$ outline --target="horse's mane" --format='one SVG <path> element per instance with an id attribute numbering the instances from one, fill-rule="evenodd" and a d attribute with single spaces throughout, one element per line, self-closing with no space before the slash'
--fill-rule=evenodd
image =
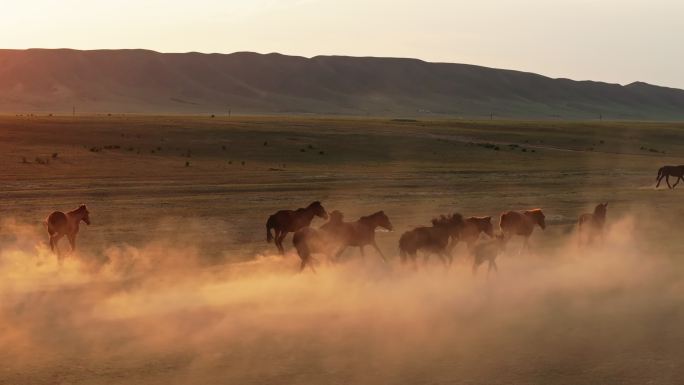
<path id="1" fill-rule="evenodd" d="M 535 215 L 539 215 L 539 214 L 543 215 L 542 209 L 538 208 L 535 209 L 527 210 L 526 209 L 525 213 L 533 214 Z"/>
<path id="2" fill-rule="evenodd" d="M 358 220 L 361 221 L 366 221 L 371 220 L 379 216 L 383 216 L 385 215 L 384 211 L 379 211 L 367 216 L 363 216 Z"/>
<path id="3" fill-rule="evenodd" d="M 77 208 L 68 212 L 69 214 L 73 214 L 81 212 L 87 209 L 85 204 L 82 204 Z"/>
<path id="4" fill-rule="evenodd" d="M 441 215 L 432 219 L 431 222 L 433 226 L 444 226 L 452 224 L 461 223 L 463 222 L 463 218 L 461 214 L 457 213 L 453 213 L 455 214 L 445 215 Z"/>

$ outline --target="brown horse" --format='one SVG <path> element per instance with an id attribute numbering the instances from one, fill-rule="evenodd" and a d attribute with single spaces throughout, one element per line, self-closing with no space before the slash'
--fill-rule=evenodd
<path id="1" fill-rule="evenodd" d="M 515 235 L 524 236 L 524 241 L 523 246 L 520 251 L 529 248 L 529 238 L 534 230 L 534 226 L 538 225 L 543 231 L 546 227 L 545 220 L 545 216 L 541 209 L 534 209 L 521 212 L 513 211 L 501 213 L 499 225 L 506 241 L 510 240 L 511 237 Z"/>
<path id="2" fill-rule="evenodd" d="M 493 225 L 491 221 L 491 216 L 483 217 L 473 217 L 475 216 L 464 219 L 464 228 L 461 230 L 459 239 L 466 243 L 468 250 L 471 250 L 479 238 L 480 234 L 483 233 L 491 238 L 494 236 L 493 231 Z"/>
<path id="3" fill-rule="evenodd" d="M 578 234 L 580 246 L 582 243 L 582 236 L 585 232 L 587 235 L 587 243 L 591 244 L 597 234 L 603 242 L 603 229 L 605 222 L 608 202 L 604 203 L 601 203 L 596 206 L 593 213 L 586 213 L 579 216 L 578 221 Z"/>
<path id="4" fill-rule="evenodd" d="M 657 182 L 656 188 L 658 188 L 663 178 L 665 178 L 667 184 L 670 189 L 674 189 L 678 184 L 682 180 L 684 180 L 684 165 L 675 166 L 667 165 L 662 167 L 658 170 L 658 174 L 656 178 Z M 670 175 L 677 178 L 674 186 L 670 185 L 669 179 Z"/>
<path id="5" fill-rule="evenodd" d="M 81 205 L 76 209 L 65 213 L 58 211 L 52 213 L 46 218 L 45 222 L 49 236 L 50 245 L 53 253 L 57 247 L 57 253 L 61 261 L 61 255 L 60 255 L 57 243 L 62 237 L 66 235 L 70 243 L 72 252 L 76 250 L 76 236 L 79 231 L 79 224 L 82 220 L 86 225 L 90 225 L 89 212 L 86 205 Z"/>
<path id="6" fill-rule="evenodd" d="M 375 240 L 375 231 L 377 227 L 381 227 L 392 232 L 393 227 L 387 215 L 382 210 L 370 215 L 362 217 L 358 220 L 354 222 L 346 222 L 342 221 L 330 225 L 328 229 L 334 237 L 334 242 L 339 243 L 339 248 L 333 258 L 337 260 L 345 250 L 348 247 L 352 246 L 360 248 L 361 255 L 364 256 L 364 246 L 371 245 L 375 249 L 385 262 L 387 261 L 385 256 L 379 248 Z"/>
<path id="7" fill-rule="evenodd" d="M 305 227 L 295 232 L 293 238 L 293 244 L 301 260 L 300 270 L 302 270 L 308 265 L 315 273 L 315 269 L 312 263 L 315 260 L 311 254 L 324 254 L 329 256 L 340 246 L 340 242 L 337 240 L 336 231 L 343 227 L 343 215 L 340 211 L 334 210 L 329 215 L 330 220 L 318 229 L 309 227 Z"/>
<path id="8" fill-rule="evenodd" d="M 450 250 L 447 249 L 450 239 L 456 241 L 464 226 L 464 221 L 461 215 L 457 213 L 450 215 L 433 218 L 431 227 L 419 227 L 404 233 L 400 238 L 399 242 L 400 256 L 403 263 L 405 263 L 409 257 L 413 261 L 415 266 L 418 251 L 422 250 L 428 253 L 424 256 L 426 261 L 430 254 L 437 254 L 446 266 L 448 264 L 447 260 L 451 261 L 451 257 Z"/>
<path id="9" fill-rule="evenodd" d="M 276 246 L 281 254 L 285 254 L 282 242 L 289 232 L 295 232 L 304 227 L 309 226 L 315 215 L 324 219 L 329 218 L 326 211 L 319 201 L 314 201 L 305 208 L 300 208 L 296 210 L 281 210 L 270 216 L 266 223 L 267 242 L 275 241 Z M 274 229 L 275 237 L 271 234 L 271 229 Z"/>
<path id="10" fill-rule="evenodd" d="M 488 263 L 488 275 L 491 270 L 498 271 L 498 267 L 496 261 L 497 256 L 502 253 L 505 247 L 505 238 L 503 234 L 499 234 L 493 237 L 495 239 L 485 242 L 479 243 L 471 250 L 474 256 L 474 260 L 472 270 L 474 276 L 477 272 L 477 270 L 486 260 Z"/>

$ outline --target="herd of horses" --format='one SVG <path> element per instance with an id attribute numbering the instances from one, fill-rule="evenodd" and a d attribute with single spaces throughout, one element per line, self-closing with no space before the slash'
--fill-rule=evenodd
<path id="1" fill-rule="evenodd" d="M 459 213 L 444 215 L 432 219 L 430 226 L 423 226 L 412 229 L 402 234 L 399 240 L 399 253 L 402 263 L 411 262 L 417 267 L 418 252 L 424 252 L 424 262 L 432 255 L 437 255 L 447 267 L 453 262 L 452 250 L 458 242 L 464 242 L 468 250 L 473 255 L 473 272 L 475 273 L 481 264 L 488 261 L 488 271 L 497 270 L 496 257 L 504 250 L 508 240 L 515 236 L 523 236 L 523 245 L 520 252 L 529 248 L 529 239 L 535 227 L 546 228 L 545 216 L 541 208 L 522 211 L 509 211 L 502 213 L 499 219 L 500 232 L 495 235 L 491 216 L 465 218 Z M 388 217 L 382 210 L 352 222 L 346 222 L 342 213 L 336 210 L 328 213 L 320 202 L 314 201 L 306 207 L 293 210 L 280 210 L 269 217 L 266 223 L 267 242 L 275 241 L 280 254 L 284 254 L 283 241 L 289 232 L 293 232 L 293 244 L 301 260 L 300 270 L 304 270 L 308 265 L 314 272 L 315 253 L 325 255 L 332 261 L 337 261 L 348 247 L 359 247 L 362 257 L 366 246 L 372 246 L 385 262 L 386 257 L 376 243 L 375 234 L 378 226 L 392 232 L 393 226 Z M 602 240 L 608 203 L 599 203 L 593 213 L 582 214 L 578 220 L 580 240 L 586 239 L 586 243 L 592 243 L 598 235 Z M 315 216 L 328 220 L 320 228 L 314 228 L 310 226 Z M 481 241 L 482 236 L 490 240 Z"/>
<path id="2" fill-rule="evenodd" d="M 402 262 L 412 261 L 415 266 L 419 251 L 423 251 L 426 262 L 430 255 L 437 255 L 447 267 L 453 262 L 452 251 L 458 242 L 464 242 L 473 259 L 473 273 L 484 261 L 489 263 L 488 271 L 497 270 L 496 257 L 504 250 L 507 243 L 514 235 L 523 237 L 522 251 L 529 248 L 529 239 L 537 225 L 543 230 L 546 226 L 544 213 L 540 208 L 523 211 L 509 211 L 502 213 L 499 219 L 500 232 L 495 235 L 491 217 L 464 217 L 457 213 L 441 216 L 433 219 L 430 226 L 422 226 L 404 232 L 399 240 L 399 249 Z M 293 210 L 281 210 L 268 217 L 266 224 L 267 242 L 274 242 L 280 253 L 284 254 L 283 240 L 290 233 L 294 233 L 293 244 L 301 260 L 300 271 L 309 266 L 313 271 L 314 254 L 324 254 L 335 262 L 348 247 L 358 247 L 364 256 L 364 246 L 372 246 L 385 262 L 386 257 L 376 243 L 375 234 L 378 227 L 392 232 L 393 226 L 388 217 L 382 210 L 352 222 L 346 222 L 342 213 L 336 210 L 328 213 L 320 202 L 316 201 L 306 207 Z M 65 213 L 58 211 L 51 213 L 45 221 L 51 249 L 61 261 L 61 254 L 56 250 L 58 241 L 66 235 L 73 252 L 76 248 L 76 239 L 81 221 L 90 226 L 89 212 L 85 204 L 76 209 Z M 599 203 L 593 212 L 580 215 L 578 219 L 579 237 L 580 242 L 592 243 L 597 237 L 602 241 L 608 203 Z M 664 178 L 670 189 L 674 189 L 684 178 L 684 165 L 676 166 L 663 166 L 658 171 L 656 189 Z M 328 221 L 319 228 L 310 227 L 314 217 L 319 217 Z M 669 176 L 677 178 L 674 185 L 670 184 Z M 481 241 L 483 233 L 489 240 Z"/>

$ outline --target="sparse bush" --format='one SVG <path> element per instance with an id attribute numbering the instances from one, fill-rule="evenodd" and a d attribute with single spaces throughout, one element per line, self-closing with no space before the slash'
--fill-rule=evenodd
<path id="1" fill-rule="evenodd" d="M 228 150 L 227 149 L 226 145 L 222 145 L 222 150 L 224 151 Z"/>
<path id="2" fill-rule="evenodd" d="M 22 157 L 22 163 L 26 164 L 28 163 L 30 162 L 28 162 L 26 157 Z"/>
<path id="3" fill-rule="evenodd" d="M 300 153 L 301 151 L 302 153 L 306 152 L 306 149 L 300 149 Z"/>
<path id="4" fill-rule="evenodd" d="M 190 166 L 190 162 L 188 161 L 185 162 L 185 167 L 189 167 Z"/>
<path id="5" fill-rule="evenodd" d="M 264 141 L 263 146 L 268 146 L 268 142 L 266 141 Z"/>
<path id="6" fill-rule="evenodd" d="M 326 153 L 323 151 L 319 151 L 319 155 L 323 155 Z"/>
<path id="7" fill-rule="evenodd" d="M 244 166 L 245 166 L 246 162 L 245 161 L 241 161 L 241 165 Z"/>
<path id="8" fill-rule="evenodd" d="M 57 159 L 58 157 L 58 153 L 54 153 L 51 155 L 52 159 Z"/>

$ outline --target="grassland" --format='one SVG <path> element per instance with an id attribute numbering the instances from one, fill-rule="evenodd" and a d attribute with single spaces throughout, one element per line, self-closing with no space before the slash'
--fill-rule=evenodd
<path id="1" fill-rule="evenodd" d="M 656 170 L 663 164 L 684 164 L 684 124 L 649 122 L 532 122 L 253 117 L 124 116 L 0 116 L 0 213 L 0 384 L 327 383 L 589 384 L 594 383 L 671 384 L 681 378 L 682 314 L 681 244 L 679 230 L 683 224 L 680 190 L 654 189 Z M 401 232 L 444 212 L 497 216 L 502 210 L 543 207 L 549 226 L 532 237 L 535 256 L 504 259 L 495 279 L 474 279 L 463 260 L 446 273 L 437 264 L 420 272 L 404 271 L 398 266 L 396 244 Z M 348 219 L 384 209 L 397 231 L 376 234 L 381 248 L 392 258 L 385 267 L 367 250 L 366 262 L 360 261 L 356 250 L 348 250 L 346 264 L 321 269 L 319 274 L 296 275 L 296 258 L 270 256 L 276 247 L 265 243 L 265 219 L 277 209 L 301 207 L 314 200 L 344 212 Z M 42 221 L 54 209 L 66 210 L 87 202 L 93 224 L 80 230 L 79 251 L 60 268 L 48 252 Z M 570 249 L 576 215 L 588 211 L 599 201 L 608 201 L 611 232 L 607 248 L 596 252 Z M 138 267 L 110 272 L 112 258 L 130 258 Z"/>
<path id="2" fill-rule="evenodd" d="M 20 218 L 37 226 L 52 209 L 66 210 L 84 201 L 90 206 L 95 225 L 85 230 L 80 243 L 91 252 L 113 242 L 141 243 L 153 233 L 163 239 L 200 239 L 207 255 L 231 254 L 235 258 L 249 258 L 264 249 L 264 220 L 275 209 L 301 207 L 313 200 L 321 200 L 330 209 L 341 209 L 349 219 L 384 208 L 399 230 L 427 222 L 432 215 L 455 210 L 467 215 L 497 215 L 503 210 L 543 206 L 552 225 L 566 225 L 597 201 L 610 200 L 612 213 L 626 212 L 636 207 L 660 210 L 668 216 L 677 205 L 679 194 L 668 191 L 653 191 L 655 172 L 661 164 L 682 163 L 684 125 L 671 123 L 448 121 L 397 121 L 380 119 L 228 118 L 190 117 L 88 116 L 80 117 L 0 117 L 1 175 L 0 208 L 5 216 Z M 394 249 L 395 237 L 388 237 L 386 248 Z M 50 164 L 36 164 L 36 158 L 45 158 Z"/>

